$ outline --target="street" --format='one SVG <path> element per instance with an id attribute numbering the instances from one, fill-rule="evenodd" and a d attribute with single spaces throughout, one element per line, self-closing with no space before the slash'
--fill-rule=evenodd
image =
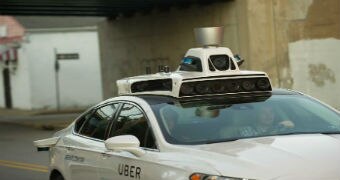
<path id="1" fill-rule="evenodd" d="M 33 140 L 41 139 L 52 136 L 55 130 L 51 131 L 43 130 L 35 128 L 29 126 L 25 126 L 7 123 L 0 123 L 0 178 L 2 180 L 47 180 L 48 178 L 47 168 L 48 164 L 48 152 L 37 152 L 35 147 L 33 145 Z"/>
<path id="2" fill-rule="evenodd" d="M 286 179 L 340 180 L 340 0 L 174 0 L 140 1 L 113 0 L 109 1 L 93 0 L 0 0 L 0 180 L 61 180 L 68 179 L 110 180 L 159 180 L 188 179 L 192 180 L 217 179 Z"/>

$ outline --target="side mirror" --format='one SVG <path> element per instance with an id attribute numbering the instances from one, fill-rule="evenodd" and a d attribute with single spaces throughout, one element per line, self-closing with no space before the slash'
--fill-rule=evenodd
<path id="1" fill-rule="evenodd" d="M 235 54 L 237 55 L 234 55 L 234 59 L 235 59 L 238 66 L 240 66 L 244 63 L 244 59 L 242 58 L 241 57 L 239 54 Z"/>
<path id="2" fill-rule="evenodd" d="M 131 135 L 120 135 L 122 136 L 118 136 L 112 137 L 108 139 L 103 143 L 105 143 L 105 147 L 109 150 L 116 151 L 127 151 L 139 157 L 145 154 L 145 152 L 144 150 L 140 148 L 140 143 L 138 139 L 135 136 Z"/>
<path id="3" fill-rule="evenodd" d="M 50 138 L 34 141 L 34 146 L 36 146 L 38 151 L 49 151 L 49 148 L 55 145 L 56 145 L 60 138 L 58 137 L 54 137 Z"/>

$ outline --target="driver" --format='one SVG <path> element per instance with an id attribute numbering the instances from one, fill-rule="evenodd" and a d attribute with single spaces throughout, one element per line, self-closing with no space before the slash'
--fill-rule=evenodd
<path id="1" fill-rule="evenodd" d="M 239 130 L 239 134 L 242 136 L 257 136 L 274 134 L 283 130 L 288 129 L 294 128 L 294 126 L 295 126 L 293 122 L 289 120 L 285 120 L 277 122 L 275 122 L 275 115 L 273 109 L 270 107 L 262 107 L 256 112 L 258 112 L 256 116 L 256 121 L 253 126 L 251 126 L 241 127 Z"/>

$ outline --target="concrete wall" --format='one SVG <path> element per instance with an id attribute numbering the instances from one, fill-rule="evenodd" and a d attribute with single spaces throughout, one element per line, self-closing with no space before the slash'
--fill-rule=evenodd
<path id="1" fill-rule="evenodd" d="M 340 31 L 340 0 L 297 0 L 238 0 L 239 8 L 238 12 L 243 12 L 239 22 L 247 31 L 242 33 L 244 37 L 240 44 L 241 49 L 244 49 L 241 54 L 247 57 L 248 64 L 247 68 L 256 70 L 267 71 L 271 78 L 274 86 L 284 88 L 295 89 L 312 95 L 331 105 L 340 109 L 340 98 L 338 90 L 340 86 L 339 76 L 336 72 L 340 72 L 340 63 L 339 59 L 340 55 L 339 47 Z"/>
<path id="2" fill-rule="evenodd" d="M 334 107 L 340 109 L 340 95 L 338 90 L 340 87 L 339 75 L 340 69 L 340 63 L 339 59 L 340 55 L 339 43 L 340 37 L 340 0 L 305 0 L 295 1 L 291 0 L 287 1 L 273 0 L 273 7 L 274 10 L 273 17 L 275 24 L 274 28 L 276 36 L 276 58 L 278 70 L 279 84 L 282 87 L 295 89 L 311 95 L 318 98 Z"/>
<path id="3" fill-rule="evenodd" d="M 162 64 L 169 65 L 171 70 L 175 70 L 187 50 L 192 47 L 196 46 L 193 33 L 193 28 L 204 26 L 224 26 L 225 35 L 224 40 L 224 45 L 229 47 L 235 52 L 239 52 L 238 37 L 239 37 L 237 19 L 237 12 L 234 1 L 226 1 L 228 2 L 219 3 L 205 6 L 197 5 L 185 8 L 172 8 L 167 11 L 160 12 L 156 9 L 150 15 L 143 15 L 137 14 L 132 17 L 113 20 L 109 20 L 99 25 L 99 32 L 100 38 L 102 74 L 104 87 L 104 97 L 107 98 L 116 95 L 116 86 L 115 81 L 123 77 L 145 74 L 147 65 L 151 67 L 153 73 L 157 72 L 157 67 Z"/>
<path id="4" fill-rule="evenodd" d="M 327 86 L 310 88 L 314 82 L 312 76 L 308 73 L 309 63 L 304 63 L 299 54 L 306 50 L 310 51 L 309 56 L 315 55 L 311 52 L 322 54 L 326 58 L 310 60 L 312 64 L 324 64 L 328 66 L 332 65 L 331 70 L 335 72 L 340 72 L 340 61 L 336 60 L 339 50 L 330 54 L 326 50 L 331 46 L 330 39 L 340 40 L 340 0 L 237 0 L 216 3 L 204 6 L 194 5 L 187 8 L 173 8 L 166 12 L 155 11 L 148 15 L 135 15 L 129 18 L 124 18 L 108 20 L 99 27 L 104 89 L 104 97 L 109 97 L 116 94 L 115 80 L 120 78 L 145 73 L 145 66 L 151 66 L 154 73 L 157 64 L 169 64 L 173 70 L 187 49 L 195 46 L 193 35 L 193 28 L 205 26 L 225 26 L 225 40 L 224 45 L 230 47 L 234 53 L 239 53 L 246 59 L 246 63 L 241 67 L 247 69 L 265 71 L 269 74 L 275 87 L 288 88 L 295 88 L 316 96 L 336 107 L 340 107 L 340 96 L 336 96 L 335 90 Z M 340 82 L 335 75 L 334 87 L 339 87 Z M 325 93 L 324 97 L 316 95 L 320 92 Z M 316 47 L 315 52 L 307 47 Z M 301 83 L 307 81 L 311 84 Z"/>
<path id="5" fill-rule="evenodd" d="M 29 72 L 31 67 L 30 66 L 30 60 L 27 55 L 30 52 L 26 52 L 29 50 L 24 46 L 18 50 L 18 61 L 16 69 L 11 69 L 11 73 L 10 77 L 11 83 L 11 91 L 13 107 L 15 108 L 24 109 L 32 109 L 31 94 L 31 77 Z"/>
<path id="6" fill-rule="evenodd" d="M 325 39 L 303 40 L 292 43 L 289 44 L 289 58 L 290 60 L 292 77 L 294 77 L 293 89 L 299 90 L 324 101 L 328 103 L 332 106 L 336 108 L 340 109 L 340 102 L 339 104 L 340 96 L 340 82 L 339 84 L 340 76 L 340 61 L 340 39 L 330 38 L 329 39 Z"/>
<path id="7" fill-rule="evenodd" d="M 61 108 L 73 108 L 86 107 L 95 104 L 102 100 L 102 90 L 97 32 L 93 31 L 76 32 L 55 32 L 35 31 L 28 35 L 28 41 L 22 45 L 21 58 L 20 66 L 24 69 L 18 69 L 17 74 L 13 78 L 14 84 L 18 84 L 18 87 L 12 88 L 14 93 L 15 101 L 15 107 L 24 108 L 29 108 L 29 103 L 31 104 L 30 108 L 35 109 L 54 109 L 57 107 L 56 92 L 56 76 L 54 68 L 55 66 L 55 48 L 58 53 L 79 53 L 79 60 L 60 60 L 59 82 L 60 92 L 60 104 Z M 27 79 L 19 78 L 22 74 L 28 73 Z M 30 86 L 29 90 L 25 90 L 26 84 Z M 20 85 L 24 89 L 19 89 Z"/>

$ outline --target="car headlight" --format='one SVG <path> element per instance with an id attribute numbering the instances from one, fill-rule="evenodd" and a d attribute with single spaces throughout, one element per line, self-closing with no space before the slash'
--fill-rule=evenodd
<path id="1" fill-rule="evenodd" d="M 190 180 L 250 180 L 252 179 L 242 178 L 228 177 L 220 176 L 210 175 L 199 173 L 195 173 L 190 176 Z"/>

